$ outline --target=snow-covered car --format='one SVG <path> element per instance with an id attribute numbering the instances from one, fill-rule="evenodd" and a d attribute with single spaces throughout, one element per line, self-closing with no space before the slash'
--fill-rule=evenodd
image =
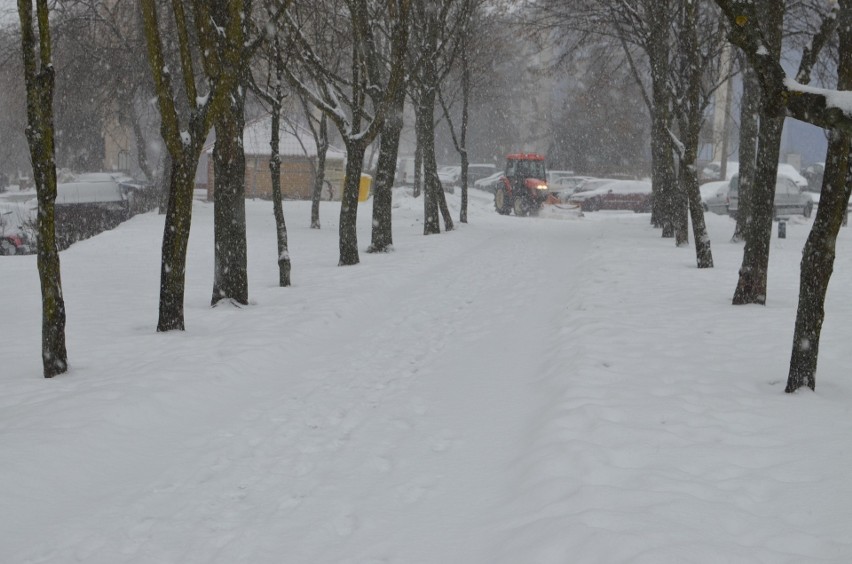
<path id="1" fill-rule="evenodd" d="M 726 180 L 730 180 L 734 175 L 738 173 L 739 163 L 736 161 L 726 161 L 726 178 L 722 178 L 721 169 L 721 162 L 717 161 L 706 163 L 706 165 L 701 169 L 701 181 L 704 182 Z"/>
<path id="2" fill-rule="evenodd" d="M 438 167 L 438 177 L 443 187 L 445 192 L 452 193 L 454 192 L 454 188 L 459 182 L 461 171 L 461 166 L 442 166 Z"/>
<path id="3" fill-rule="evenodd" d="M 582 184 L 587 181 L 592 179 L 592 177 L 586 176 L 577 176 L 572 175 L 568 176 L 558 176 L 548 181 L 548 188 L 550 192 L 558 195 L 561 199 L 565 200 Z"/>
<path id="4" fill-rule="evenodd" d="M 650 181 L 628 180 L 610 180 L 593 189 L 574 193 L 567 201 L 577 205 L 584 211 L 613 210 L 629 210 L 638 213 L 651 211 L 651 204 L 652 186 Z"/>
<path id="5" fill-rule="evenodd" d="M 807 190 L 809 186 L 808 180 L 791 164 L 787 163 L 778 163 L 778 174 L 786 177 L 790 179 L 803 190 Z"/>
<path id="6" fill-rule="evenodd" d="M 479 180 L 494 175 L 497 171 L 496 164 L 478 163 L 468 165 L 468 186 L 472 185 Z"/>
<path id="7" fill-rule="evenodd" d="M 574 194 L 580 195 L 585 192 L 589 192 L 607 184 L 618 181 L 617 179 L 609 178 L 597 178 L 593 177 L 582 181 L 577 184 L 574 190 Z"/>
<path id="8" fill-rule="evenodd" d="M 461 174 L 461 167 L 453 165 L 454 166 L 442 166 L 438 167 L 438 176 L 442 184 L 454 184 L 458 182 Z"/>
<path id="9" fill-rule="evenodd" d="M 546 179 L 549 184 L 557 181 L 562 178 L 568 177 L 575 176 L 574 171 L 568 170 L 548 170 L 546 173 Z"/>
<path id="10" fill-rule="evenodd" d="M 806 193 L 791 179 L 787 175 L 779 174 L 776 179 L 773 216 L 774 219 L 795 215 L 811 216 L 815 204 L 811 195 Z M 728 195 L 729 201 L 728 212 L 731 217 L 736 218 L 737 216 L 739 199 L 738 195 L 739 181 L 739 175 L 735 175 L 731 180 Z"/>
<path id="11" fill-rule="evenodd" d="M 486 191 L 492 193 L 494 192 L 495 187 L 500 179 L 503 175 L 503 171 L 500 170 L 488 176 L 475 181 L 473 184 L 474 188 Z"/>
<path id="12" fill-rule="evenodd" d="M 728 214 L 728 201 L 729 181 L 711 181 L 700 186 L 702 205 L 705 211 L 723 215 Z"/>

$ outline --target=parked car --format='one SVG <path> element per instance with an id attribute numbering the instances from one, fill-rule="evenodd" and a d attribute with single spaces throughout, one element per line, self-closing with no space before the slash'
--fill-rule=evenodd
<path id="1" fill-rule="evenodd" d="M 496 164 L 478 163 L 476 164 L 468 164 L 468 186 L 474 185 L 476 181 L 490 176 L 497 172 Z"/>
<path id="2" fill-rule="evenodd" d="M 779 174 L 776 179 L 773 216 L 774 219 L 794 215 L 802 215 L 810 218 L 814 206 L 814 202 L 811 196 L 805 193 L 794 181 L 784 174 Z M 739 175 L 735 175 L 731 180 L 728 196 L 729 200 L 728 211 L 731 217 L 736 218 L 738 210 L 739 196 L 738 198 Z"/>
<path id="3" fill-rule="evenodd" d="M 728 203 L 729 181 L 711 181 L 700 186 L 702 205 L 705 211 L 723 215 L 728 215 Z"/>
<path id="4" fill-rule="evenodd" d="M 578 194 L 591 191 L 610 183 L 620 181 L 612 178 L 596 178 L 592 177 L 582 181 L 577 184 L 574 190 L 574 194 Z"/>
<path id="5" fill-rule="evenodd" d="M 808 181 L 792 164 L 786 163 L 778 163 L 778 174 L 787 177 L 803 190 L 808 190 Z"/>
<path id="6" fill-rule="evenodd" d="M 548 170 L 546 173 L 548 184 L 555 182 L 562 178 L 575 176 L 575 173 L 570 170 Z"/>
<path id="7" fill-rule="evenodd" d="M 442 184 L 456 184 L 459 180 L 461 172 L 461 167 L 453 165 L 438 166 L 438 175 Z"/>
<path id="8" fill-rule="evenodd" d="M 651 183 L 647 181 L 627 180 L 612 180 L 602 183 L 593 189 L 585 191 L 576 191 L 567 202 L 579 205 L 583 211 L 614 210 L 630 210 L 637 213 L 644 212 L 650 212 L 652 188 Z"/>
<path id="9" fill-rule="evenodd" d="M 563 200 L 568 198 L 577 188 L 580 185 L 586 181 L 592 179 L 592 177 L 584 176 L 577 176 L 571 175 L 569 176 L 560 176 L 548 181 L 548 187 L 551 193 L 557 194 Z"/>
<path id="10" fill-rule="evenodd" d="M 739 163 L 736 161 L 726 161 L 726 178 L 721 178 L 721 163 L 717 161 L 706 163 L 706 165 L 701 169 L 701 176 L 700 180 L 703 182 L 729 180 L 734 175 L 738 173 Z"/>
<path id="11" fill-rule="evenodd" d="M 473 184 L 475 188 L 489 192 L 493 193 L 495 188 L 498 184 L 498 182 L 503 175 L 503 170 L 499 170 L 494 173 L 488 176 L 475 181 Z"/>
<path id="12" fill-rule="evenodd" d="M 7 255 L 5 256 L 24 254 L 31 254 L 33 251 L 32 247 L 27 243 L 22 235 L 18 234 L 9 234 L 0 236 L 0 255 Z"/>
<path id="13" fill-rule="evenodd" d="M 445 192 L 450 193 L 454 193 L 454 188 L 458 183 L 460 178 L 461 168 L 460 166 L 450 165 L 438 167 L 438 177 Z"/>

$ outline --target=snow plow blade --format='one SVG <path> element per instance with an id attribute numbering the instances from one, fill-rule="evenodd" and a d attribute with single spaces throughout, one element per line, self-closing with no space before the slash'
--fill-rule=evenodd
<path id="1" fill-rule="evenodd" d="M 543 203 L 539 215 L 542 217 L 565 219 L 583 217 L 582 209 L 579 205 L 563 203 L 555 194 L 549 194 Z"/>

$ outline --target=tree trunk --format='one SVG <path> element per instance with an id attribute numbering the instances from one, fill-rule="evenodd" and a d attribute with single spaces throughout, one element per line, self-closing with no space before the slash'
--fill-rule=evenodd
<path id="1" fill-rule="evenodd" d="M 693 234 L 695 241 L 697 268 L 713 268 L 713 262 L 710 239 L 706 227 L 704 215 L 704 210 L 702 206 L 699 185 L 697 170 L 694 165 L 686 166 L 686 170 L 681 172 L 683 185 L 682 189 L 687 196 L 689 204 L 689 210 L 692 222 Z"/>
<path id="2" fill-rule="evenodd" d="M 799 299 L 788 378 L 785 390 L 789 394 L 804 386 L 814 389 L 822 324 L 824 317 L 824 302 L 835 259 L 835 244 L 840 227 L 844 222 L 851 191 L 850 178 L 852 138 L 848 132 L 832 131 L 829 137 L 829 145 L 819 205 L 817 209 L 814 224 L 805 246 L 801 263 Z M 838 24 L 839 48 L 838 90 L 852 90 L 852 0 L 842 0 Z"/>
<path id="3" fill-rule="evenodd" d="M 189 146 L 182 155 L 172 157 L 172 165 L 162 247 L 158 332 L 185 329 L 184 318 L 184 301 L 186 257 L 191 221 L 194 174 L 197 167 L 199 150 Z"/>
<path id="4" fill-rule="evenodd" d="M 672 145 L 670 136 L 671 114 L 668 82 L 669 78 L 669 17 L 669 0 L 653 0 L 649 5 L 649 13 L 653 20 L 650 24 L 650 35 L 647 49 L 651 67 L 652 107 L 652 121 L 651 140 L 653 197 L 652 222 L 655 226 L 662 227 L 662 236 L 666 238 L 674 237 L 674 193 L 676 189 Z"/>
<path id="5" fill-rule="evenodd" d="M 360 140 L 350 141 L 346 144 L 347 154 L 346 173 L 341 201 L 341 207 L 339 227 L 339 266 L 355 265 L 360 262 L 357 243 L 357 215 L 360 180 L 366 148 L 365 144 Z"/>
<path id="6" fill-rule="evenodd" d="M 744 258 L 739 273 L 739 279 L 732 303 L 738 305 L 755 303 L 765 305 L 767 293 L 767 280 L 769 256 L 774 210 L 774 196 L 781 137 L 784 117 L 769 117 L 763 113 L 760 122 L 760 128 L 756 175 L 751 194 L 749 215 L 746 219 Z"/>
<path id="7" fill-rule="evenodd" d="M 468 180 L 469 154 L 467 148 L 467 133 L 469 122 L 469 109 L 471 93 L 471 73 L 469 65 L 467 45 L 467 36 L 463 36 L 461 45 L 462 83 L 462 114 L 460 130 L 461 179 L 460 177 L 461 186 L 460 223 L 467 223 L 468 217 Z M 467 34 L 467 28 L 465 27 L 462 32 Z"/>
<path id="8" fill-rule="evenodd" d="M 46 0 L 37 0 L 38 43 L 34 33 L 31 0 L 18 0 L 18 9 L 21 25 L 21 40 L 27 98 L 27 115 L 28 123 L 26 132 L 30 153 L 38 204 L 37 217 L 37 260 L 42 300 L 42 361 L 44 378 L 51 378 L 67 371 L 68 367 L 65 332 L 66 316 L 61 280 L 60 262 L 55 233 L 55 201 L 57 189 L 53 108 L 55 77 L 51 55 L 51 41 L 49 25 L 49 11 Z"/>
<path id="9" fill-rule="evenodd" d="M 325 178 L 325 169 L 327 153 L 329 147 L 328 134 L 328 126 L 326 114 L 321 114 L 317 142 L 317 159 L 314 184 L 312 194 L 311 219 L 310 229 L 319 229 L 321 228 L 319 211 L 322 191 Z M 310 118 L 306 113 L 306 117 Z"/>
<path id="10" fill-rule="evenodd" d="M 248 302 L 247 251 L 245 205 L 245 155 L 243 145 L 243 131 L 245 123 L 245 107 L 244 88 L 239 84 L 230 94 L 229 102 L 215 120 L 216 138 L 213 152 L 214 172 L 214 278 L 211 306 L 226 298 L 244 306 Z"/>
<path id="11" fill-rule="evenodd" d="M 403 125 L 403 116 L 405 97 L 405 89 L 400 89 L 383 126 L 373 196 L 372 240 L 367 252 L 373 253 L 380 252 L 385 252 L 391 249 L 393 244 L 392 231 L 392 189 L 395 176 L 400 138 Z"/>
<path id="12" fill-rule="evenodd" d="M 172 162 L 170 154 L 166 151 L 163 155 L 157 189 L 157 206 L 159 215 L 165 215 L 167 210 L 171 177 Z"/>
<path id="13" fill-rule="evenodd" d="M 419 112 L 416 108 L 415 113 L 415 146 L 414 165 L 413 188 L 413 197 L 417 198 L 421 195 L 423 183 L 423 151 L 419 132 L 421 128 L 419 118 Z"/>
<path id="14" fill-rule="evenodd" d="M 437 174 L 437 166 L 434 143 L 434 93 L 430 95 L 427 88 L 423 88 L 417 104 L 418 119 L 417 138 L 423 158 L 423 172 L 425 177 L 424 188 L 424 235 L 440 233 L 439 208 L 439 195 L 443 190 Z"/>
<path id="15" fill-rule="evenodd" d="M 276 102 L 272 108 L 272 127 L 270 143 L 271 150 L 269 167 L 270 168 L 273 206 L 276 228 L 278 254 L 277 259 L 279 270 L 279 287 L 287 287 L 291 286 L 291 264 L 288 247 L 288 235 L 283 210 L 281 187 L 281 163 L 279 146 L 280 142 L 280 130 L 281 108 L 280 102 Z M 281 99 L 280 94 L 277 100 Z"/>
<path id="16" fill-rule="evenodd" d="M 699 187 L 698 172 L 696 164 L 699 147 L 700 132 L 703 119 L 703 111 L 701 105 L 701 81 L 702 77 L 701 56 L 698 38 L 698 0 L 686 0 L 683 11 L 683 26 L 680 33 L 683 44 L 682 64 L 681 71 L 684 77 L 689 77 L 685 94 L 679 105 L 680 125 L 684 146 L 680 170 L 680 192 L 686 203 L 692 222 L 697 264 L 697 268 L 712 268 L 713 262 L 709 236 L 706 229 L 704 214 Z M 683 222 L 688 223 L 685 217 Z"/>
<path id="17" fill-rule="evenodd" d="M 756 173 L 750 204 L 750 210 L 746 221 L 744 254 L 737 287 L 733 299 L 733 305 L 756 303 L 766 305 L 768 267 L 774 206 L 774 197 L 781 138 L 784 120 L 783 101 L 764 96 L 761 108 Z M 764 7 L 765 19 L 766 48 L 776 61 L 780 58 L 784 3 L 768 1 Z"/>
<path id="18" fill-rule="evenodd" d="M 461 174 L 460 178 L 461 192 L 461 206 L 459 219 L 460 223 L 467 223 L 468 216 L 467 212 L 468 204 L 468 179 L 469 157 L 466 147 L 460 154 L 461 158 Z"/>
<path id="19" fill-rule="evenodd" d="M 825 296 L 833 270 L 836 240 L 850 196 L 849 172 L 850 158 L 850 138 L 847 133 L 831 132 L 821 195 L 813 227 L 806 242 L 801 263 L 799 299 L 786 392 L 793 392 L 804 385 L 814 390 L 821 329 L 825 313 L 824 308 Z"/>
<path id="20" fill-rule="evenodd" d="M 147 157 L 147 143 L 142 130 L 140 117 L 134 114 L 132 125 L 137 154 L 137 162 L 140 169 L 145 176 L 148 182 L 154 182 L 154 175 Z"/>
<path id="21" fill-rule="evenodd" d="M 755 177 L 756 145 L 758 133 L 758 115 L 760 107 L 761 90 L 754 71 L 747 63 L 743 75 L 743 92 L 741 104 L 739 158 L 738 185 L 738 206 L 735 231 L 732 237 L 732 242 L 744 241 L 745 237 L 746 221 L 750 214 L 750 201 Z"/>

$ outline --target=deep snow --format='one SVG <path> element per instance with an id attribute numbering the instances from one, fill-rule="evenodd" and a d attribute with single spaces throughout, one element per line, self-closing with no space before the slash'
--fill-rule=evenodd
<path id="1" fill-rule="evenodd" d="M 810 221 L 792 221 L 785 240 L 773 239 L 768 306 L 730 306 L 743 247 L 729 243 L 733 221 L 707 214 L 716 268 L 698 271 L 692 248 L 677 248 L 648 225 L 648 215 L 605 211 L 578 219 L 553 213 L 539 219 L 498 216 L 484 193 L 471 190 L 470 224 L 439 236 L 422 237 L 422 203 L 401 191 L 395 195 L 394 253 L 362 256 L 358 267 L 337 267 L 337 203 L 322 203 L 323 230 L 309 230 L 309 202 L 285 202 L 295 286 L 278 289 L 274 224 L 270 202 L 247 202 L 251 306 L 209 308 L 212 279 L 212 203 L 196 202 L 189 251 L 185 333 L 156 334 L 161 215 L 146 214 L 61 253 L 71 372 L 51 381 L 40 378 L 40 308 L 35 256 L 0 257 L 0 384 L 0 563 L 468 563 L 678 562 L 852 562 L 852 394 L 847 353 L 852 331 L 850 228 L 842 229 L 824 327 L 816 393 L 783 394 L 797 297 L 799 259 Z M 359 208 L 359 248 L 369 244 L 370 203 Z M 458 191 L 449 199 L 457 217 Z"/>

